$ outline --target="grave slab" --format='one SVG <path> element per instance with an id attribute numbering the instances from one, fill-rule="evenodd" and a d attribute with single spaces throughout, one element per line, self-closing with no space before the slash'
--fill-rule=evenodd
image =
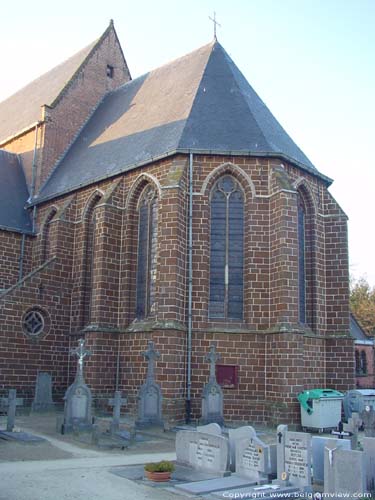
<path id="1" fill-rule="evenodd" d="M 0 439 L 8 440 L 10 441 L 31 442 L 38 442 L 47 441 L 44 438 L 37 436 L 24 432 L 16 432 L 0 431 Z"/>
<path id="2" fill-rule="evenodd" d="M 231 476 L 206 480 L 202 481 L 196 481 L 188 483 L 179 484 L 175 486 L 175 488 L 189 493 L 198 495 L 211 493 L 212 492 L 237 488 L 254 485 L 254 482 L 236 475 L 231 475 Z"/>
<path id="3" fill-rule="evenodd" d="M 214 498 L 223 499 L 251 499 L 274 500 L 281 500 L 297 498 L 299 497 L 299 488 L 291 486 L 285 487 L 281 487 L 277 485 L 269 484 L 264 485 L 248 487 L 215 492 L 210 495 Z"/>

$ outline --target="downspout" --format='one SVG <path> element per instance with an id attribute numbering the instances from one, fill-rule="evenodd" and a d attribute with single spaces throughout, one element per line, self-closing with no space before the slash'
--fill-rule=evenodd
<path id="1" fill-rule="evenodd" d="M 25 234 L 22 234 L 21 245 L 19 263 L 19 270 L 18 281 L 22 280 L 23 276 L 23 266 L 24 258 L 25 240 Z"/>
<path id="2" fill-rule="evenodd" d="M 38 127 L 41 122 L 37 121 L 35 128 L 34 153 L 33 151 L 32 173 L 30 192 L 30 199 L 32 200 L 34 196 L 35 192 L 36 176 L 36 171 L 37 163 L 36 165 L 37 151 L 38 131 Z M 36 205 L 34 205 L 33 210 L 32 225 L 32 229 L 33 233 L 35 231 L 36 213 Z"/>
<path id="3" fill-rule="evenodd" d="M 193 256 L 192 252 L 193 244 L 193 154 L 190 152 L 189 161 L 189 204 L 188 227 L 188 319 L 187 342 L 187 386 L 186 409 L 186 423 L 190 423 L 191 419 L 191 370 L 192 348 L 192 290 L 193 280 Z"/>

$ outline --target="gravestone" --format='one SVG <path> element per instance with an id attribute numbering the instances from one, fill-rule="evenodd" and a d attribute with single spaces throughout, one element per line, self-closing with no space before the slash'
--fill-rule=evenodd
<path id="1" fill-rule="evenodd" d="M 228 474 L 229 458 L 229 443 L 227 438 L 213 434 L 208 434 L 195 431 L 183 430 L 176 433 L 176 450 L 177 464 L 183 465 L 198 471 L 206 472 L 218 476 L 223 476 Z"/>
<path id="2" fill-rule="evenodd" d="M 362 442 L 363 446 L 363 451 L 365 459 L 366 481 L 366 486 L 368 491 L 374 496 L 375 492 L 375 438 L 371 437 L 364 437 Z"/>
<path id="3" fill-rule="evenodd" d="M 34 399 L 32 403 L 32 412 L 44 412 L 53 411 L 55 408 L 52 398 L 52 378 L 50 374 L 45 372 L 38 372 L 36 384 L 35 393 Z"/>
<path id="4" fill-rule="evenodd" d="M 72 385 L 68 388 L 64 397 L 65 402 L 64 409 L 64 422 L 62 428 L 63 433 L 72 431 L 73 430 L 92 430 L 92 424 L 91 408 L 92 404 L 92 396 L 90 388 L 85 384 L 83 372 L 83 364 L 84 358 L 91 355 L 90 351 L 85 349 L 85 343 L 84 339 L 78 339 L 78 347 L 72 350 L 71 354 L 78 356 L 78 362 L 76 376 Z"/>
<path id="5" fill-rule="evenodd" d="M 293 432 L 287 431 L 285 434 L 285 452 L 284 471 L 289 484 L 297 487 L 304 491 L 309 491 L 311 488 L 311 435 L 306 433 L 298 432 Z"/>
<path id="6" fill-rule="evenodd" d="M 199 426 L 196 427 L 196 431 L 199 432 L 208 434 L 212 434 L 221 436 L 222 434 L 222 428 L 216 423 L 210 423 L 212 424 L 208 424 Z"/>
<path id="7" fill-rule="evenodd" d="M 160 386 L 155 381 L 155 376 L 154 372 L 155 368 L 155 361 L 160 357 L 160 353 L 155 350 L 153 341 L 148 341 L 148 350 L 140 354 L 145 357 L 148 363 L 146 382 L 140 387 L 138 394 L 138 419 L 136 423 L 137 426 L 142 427 L 152 425 L 163 425 L 162 414 L 162 395 Z"/>
<path id="8" fill-rule="evenodd" d="M 277 479 L 273 483 L 282 487 L 292 487 L 296 488 L 300 491 L 307 492 L 311 491 L 311 435 L 306 433 L 288 431 L 288 425 L 279 425 L 277 428 Z"/>
<path id="9" fill-rule="evenodd" d="M 111 434 L 113 434 L 119 431 L 120 429 L 121 406 L 125 405 L 127 403 L 127 399 L 121 397 L 121 391 L 115 391 L 115 393 L 114 398 L 110 398 L 108 401 L 108 405 L 113 407 L 113 415 L 110 427 Z"/>
<path id="10" fill-rule="evenodd" d="M 216 362 L 220 359 L 220 355 L 216 351 L 216 345 L 211 345 L 209 352 L 204 359 L 210 363 L 210 374 L 208 383 L 204 387 L 202 395 L 202 423 L 205 424 L 215 422 L 220 425 L 224 425 L 223 410 L 223 393 L 221 388 L 216 379 Z"/>
<path id="11" fill-rule="evenodd" d="M 360 417 L 364 427 L 364 432 L 366 437 L 375 437 L 375 411 L 374 407 L 367 405 L 366 405 L 363 411 L 360 413 Z"/>
<path id="12" fill-rule="evenodd" d="M 256 484 L 261 484 L 266 483 L 270 480 L 269 476 L 276 473 L 276 445 L 267 445 L 255 435 L 246 439 L 242 438 L 235 441 L 235 458 L 236 468 L 235 466 L 236 475 L 252 480 Z"/>
<path id="13" fill-rule="evenodd" d="M 348 439 L 340 439 L 340 440 L 318 436 L 312 436 L 312 456 L 313 476 L 314 482 L 320 483 L 324 483 L 324 448 L 326 445 L 326 443 L 332 441 L 337 444 L 340 448 L 350 450 L 351 448 L 351 441 Z"/>
<path id="14" fill-rule="evenodd" d="M 337 442 L 329 441 L 325 445 L 324 468 L 324 493 L 339 495 L 341 494 L 358 496 L 366 491 L 366 485 L 365 460 L 363 452 L 354 450 L 345 450 L 340 447 Z"/>
<path id="15" fill-rule="evenodd" d="M 228 432 L 229 437 L 230 455 L 230 469 L 233 473 L 235 471 L 236 457 L 235 451 L 236 449 L 236 442 L 245 439 L 249 439 L 256 436 L 256 430 L 251 426 L 243 426 L 236 429 L 229 429 Z"/>
<path id="16" fill-rule="evenodd" d="M 14 427 L 15 423 L 16 409 L 16 389 L 10 389 L 8 395 L 8 403 L 7 420 L 7 424 L 6 431 L 9 432 L 13 432 Z"/>

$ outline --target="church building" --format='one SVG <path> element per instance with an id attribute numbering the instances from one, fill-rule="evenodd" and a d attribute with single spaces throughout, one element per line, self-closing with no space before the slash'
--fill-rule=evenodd
<path id="1" fill-rule="evenodd" d="M 299 422 L 298 393 L 305 389 L 325 387 L 344 391 L 355 387 L 354 341 L 349 334 L 349 299 L 347 217 L 328 190 L 332 180 L 318 170 L 286 133 L 217 40 L 140 77 L 132 79 L 112 21 L 99 39 L 0 104 L 0 393 L 16 387 L 18 395 L 31 403 L 38 371 L 52 374 L 54 400 L 60 402 L 75 373 L 75 363 L 69 352 L 82 337 L 92 354 L 85 366 L 85 378 L 100 408 L 117 388 L 128 396 L 127 412 L 136 413 L 138 389 L 145 379 L 147 364 L 141 353 L 151 340 L 160 354 L 155 366 L 155 377 L 163 392 L 163 420 L 200 419 L 202 387 L 208 381 L 209 365 L 204 358 L 213 344 L 221 356 L 215 370 L 224 393 L 224 418 L 228 421 L 250 421 L 256 423 Z"/>

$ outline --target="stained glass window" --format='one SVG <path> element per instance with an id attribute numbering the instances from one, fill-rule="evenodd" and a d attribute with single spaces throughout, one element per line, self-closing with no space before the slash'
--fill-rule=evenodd
<path id="1" fill-rule="evenodd" d="M 136 273 L 136 315 L 138 319 L 144 318 L 150 315 L 154 311 L 155 297 L 156 271 L 157 245 L 157 198 L 155 190 L 151 186 L 147 186 L 142 193 L 139 205 L 138 242 L 137 275 Z"/>
<path id="2" fill-rule="evenodd" d="M 300 194 L 298 197 L 298 278 L 299 300 L 299 319 L 300 323 L 305 324 L 306 322 L 306 237 L 305 233 L 306 229 L 306 211 L 304 202 Z"/>
<path id="3" fill-rule="evenodd" d="M 244 208 L 243 194 L 238 184 L 233 177 L 226 175 L 219 180 L 213 190 L 211 200 L 210 259 L 210 285 L 209 314 L 210 318 L 241 320 L 243 316 L 243 230 Z"/>

